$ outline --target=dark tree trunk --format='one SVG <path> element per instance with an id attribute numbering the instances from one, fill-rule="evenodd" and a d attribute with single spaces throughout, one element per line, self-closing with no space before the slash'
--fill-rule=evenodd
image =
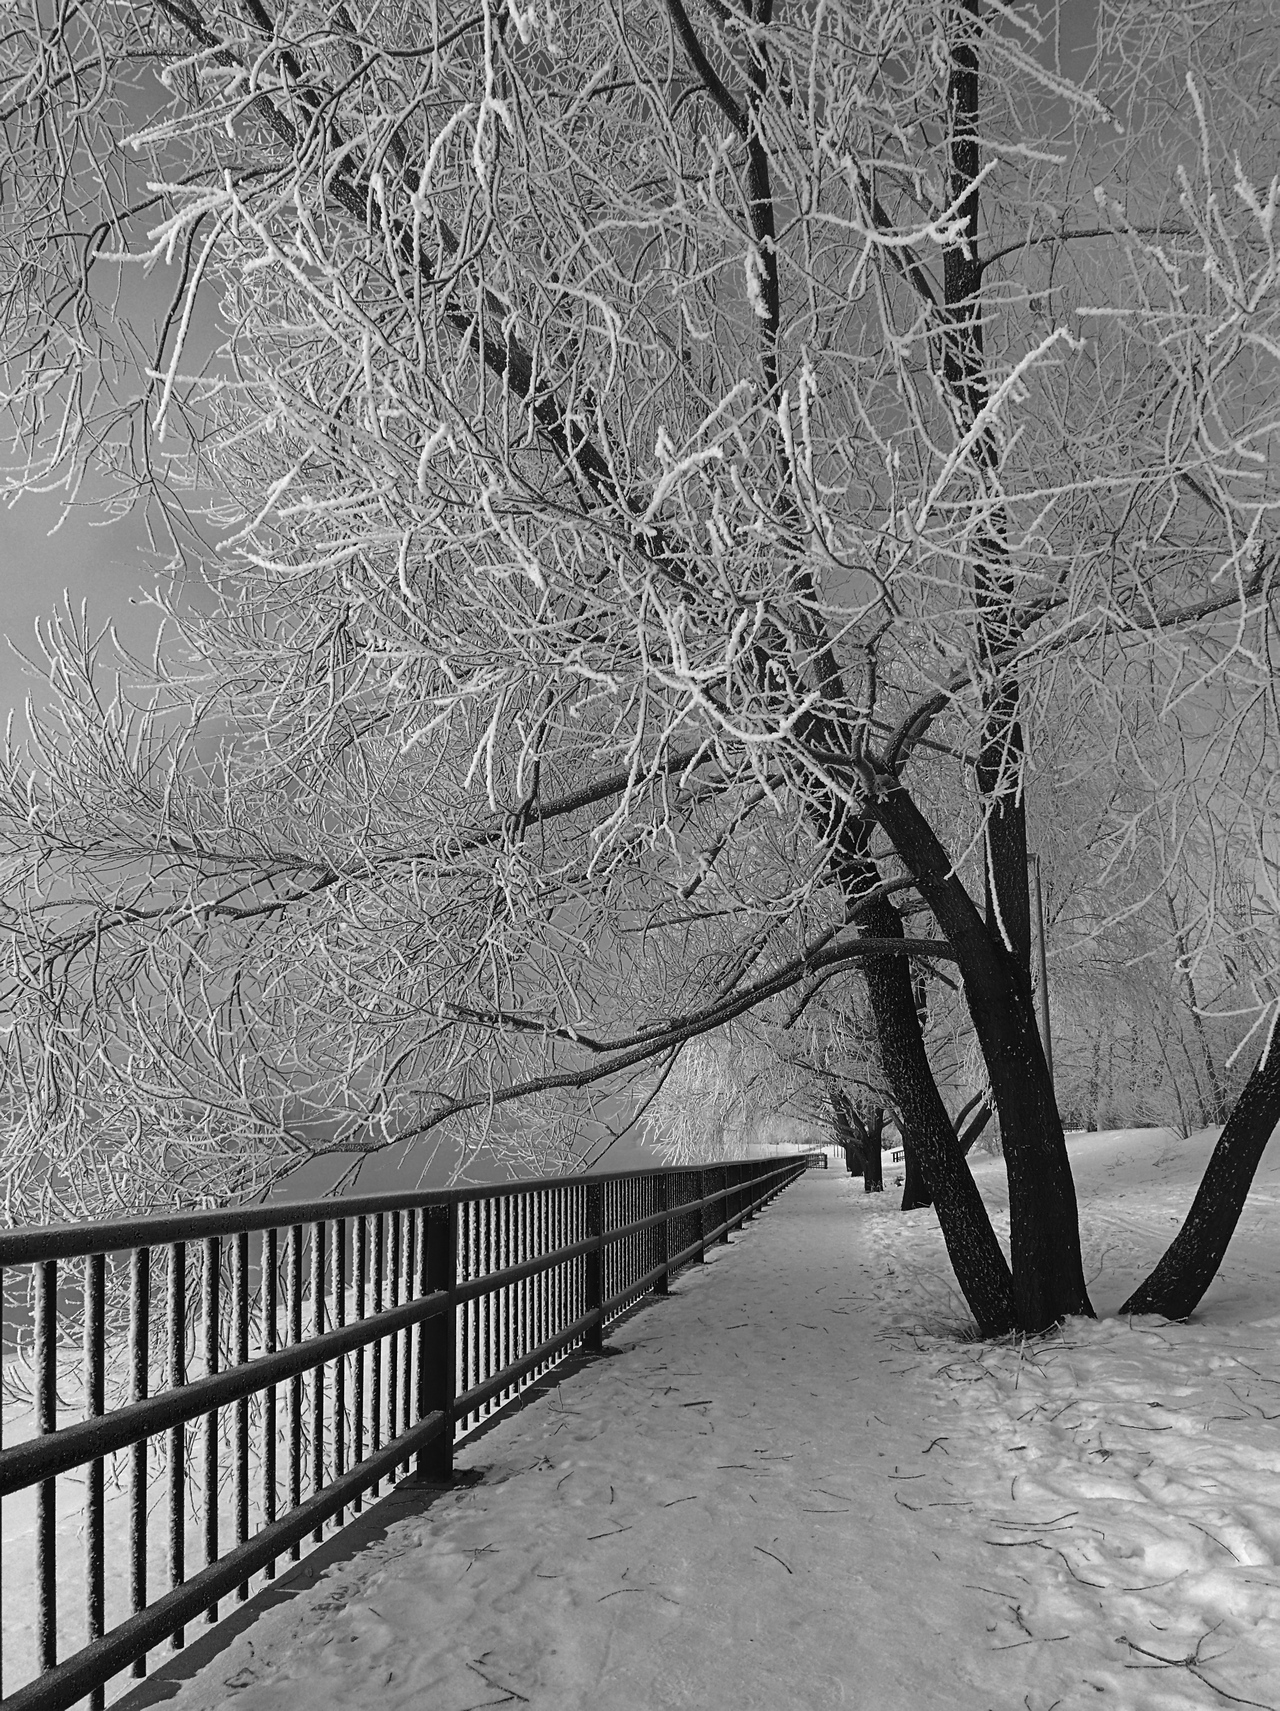
<path id="1" fill-rule="evenodd" d="M 903 1211 L 926 1208 L 933 1204 L 933 1197 L 920 1162 L 919 1151 L 909 1133 L 904 1130 L 903 1135 L 904 1167 L 904 1189 L 901 1207 Z"/>
<path id="2" fill-rule="evenodd" d="M 1100 1015 L 1095 1020 L 1089 1084 L 1086 1095 L 1087 1115 L 1086 1121 L 1091 1132 L 1097 1132 L 1099 1128 L 1099 1109 L 1103 1019 Z"/>
<path id="3" fill-rule="evenodd" d="M 864 1168 L 864 1135 L 858 1133 L 860 1127 L 852 1101 L 842 1088 L 833 1087 L 830 1094 L 830 1100 L 835 1138 L 843 1151 L 848 1175 L 860 1174 Z"/>
<path id="4" fill-rule="evenodd" d="M 948 1253 L 958 1282 L 983 1335 L 1000 1335 L 1016 1323 L 1012 1277 L 983 1202 L 964 1158 L 927 1061 L 906 956 L 869 956 L 861 962 L 883 1068 L 904 1135 L 910 1133 L 932 1192 Z M 838 872 L 846 897 L 852 904 L 875 888 L 879 875 L 861 854 L 870 828 L 847 824 L 841 834 Z M 886 898 L 858 916 L 859 930 L 871 938 L 904 938 L 900 913 Z"/>
<path id="5" fill-rule="evenodd" d="M 968 1126 L 958 1134 L 960 1149 L 966 1156 L 983 1132 L 990 1120 L 992 1113 L 991 1107 L 984 1099 Z M 957 1129 L 963 1117 L 963 1112 L 957 1121 Z"/>
<path id="6" fill-rule="evenodd" d="M 1250 1077 L 1216 1145 L 1186 1220 L 1152 1273 L 1120 1308 L 1121 1314 L 1158 1313 L 1170 1319 L 1184 1319 L 1192 1313 L 1215 1276 L 1233 1234 L 1266 1145 L 1280 1118 L 1280 1041 L 1276 1040 L 1278 1017 L 1273 1019 L 1263 1056 Z"/>
<path id="7" fill-rule="evenodd" d="M 1012 1266 L 1017 1325 L 1028 1332 L 1047 1329 L 1070 1313 L 1092 1315 L 1081 1260 L 1076 1199 L 1063 1134 L 1037 1024 L 1029 975 L 985 926 L 932 829 L 896 777 L 882 771 L 867 777 L 876 816 L 909 868 L 957 958 L 969 1010 L 977 1032 L 1001 1124 L 1010 1191 Z M 947 1118 L 950 1149 L 972 1182 Z M 938 1185 L 931 1155 L 925 1165 L 936 1194 Z M 876 934 L 888 931 L 877 919 Z"/>
<path id="8" fill-rule="evenodd" d="M 864 1166 L 864 1193 L 883 1192 L 882 1155 L 882 1134 L 885 1120 L 883 1109 L 877 1108 L 866 1126 L 863 1152 Z"/>

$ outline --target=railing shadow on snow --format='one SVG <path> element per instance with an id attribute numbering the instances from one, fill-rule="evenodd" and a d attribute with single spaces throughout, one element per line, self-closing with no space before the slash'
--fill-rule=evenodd
<path id="1" fill-rule="evenodd" d="M 0 1449 L 0 1498 L 34 1500 L 29 1573 L 0 1564 L 6 1601 L 33 1598 L 31 1679 L 3 1699 L 4 1711 L 59 1711 L 82 1700 L 101 1708 L 107 1682 L 122 1671 L 145 1677 L 149 1650 L 183 1647 L 189 1623 L 217 1624 L 221 1600 L 244 1603 L 286 1557 L 293 1562 L 402 1474 L 441 1484 L 451 1477 L 455 1445 L 577 1350 L 599 1350 L 606 1327 L 736 1229 L 815 1160 L 801 1154 L 707 1166 L 548 1179 L 485 1187 L 152 1216 L 137 1220 L 0 1232 L 0 1270 L 28 1267 L 33 1281 L 32 1372 L 35 1437 Z M 82 1485 L 79 1613 L 69 1615 L 66 1550 L 59 1563 L 59 1482 Z M 107 1506 L 125 1558 L 107 1584 Z M 66 1360 L 67 1306 L 81 1333 L 78 1358 Z M 58 1424 L 78 1387 L 77 1419 Z M 204 1560 L 187 1575 L 188 1545 Z"/>

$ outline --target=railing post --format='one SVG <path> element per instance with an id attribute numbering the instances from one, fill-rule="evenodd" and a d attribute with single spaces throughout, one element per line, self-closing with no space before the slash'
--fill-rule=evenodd
<path id="1" fill-rule="evenodd" d="M 90 1255 L 86 1261 L 83 1330 L 85 1413 L 88 1417 L 102 1416 L 104 1409 L 105 1329 L 105 1254 Z M 90 1643 L 103 1635 L 104 1585 L 104 1460 L 98 1459 L 90 1464 L 87 1471 L 85 1568 L 87 1635 Z M 90 1711 L 104 1711 L 104 1689 L 99 1683 L 90 1693 Z"/>
<path id="2" fill-rule="evenodd" d="M 707 1172 L 701 1169 L 693 1173 L 694 1177 L 698 1205 L 697 1210 L 699 1238 L 699 1249 L 695 1263 L 705 1265 L 705 1254 L 707 1243 L 707 1211 L 704 1202 L 707 1191 Z"/>
<path id="3" fill-rule="evenodd" d="M 456 1200 L 446 1205 L 427 1207 L 425 1235 L 425 1294 L 446 1290 L 450 1299 L 443 1313 L 422 1325 L 419 1346 L 419 1419 L 437 1410 L 445 1415 L 444 1431 L 417 1455 L 417 1478 L 435 1483 L 447 1483 L 452 1479 L 454 1462 L 454 1412 L 456 1369 L 456 1309 L 453 1298 L 457 1280 L 457 1253 L 458 1209 Z"/>
<path id="4" fill-rule="evenodd" d="M 53 1668 L 57 1663 L 56 1482 L 50 1479 L 41 1481 L 36 1489 L 36 1619 L 37 1667 L 42 1673 Z M 35 1329 L 36 1431 L 44 1436 L 56 1430 L 57 1388 L 56 1321 L 57 1295 L 57 1261 L 47 1260 L 35 1265 Z"/>
<path id="5" fill-rule="evenodd" d="M 725 1165 L 719 1169 L 720 1187 L 723 1193 L 719 1203 L 718 1223 L 722 1226 L 719 1241 L 721 1245 L 727 1245 L 729 1241 L 730 1207 L 729 1182 L 729 1166 Z"/>
<path id="6" fill-rule="evenodd" d="M 667 1214 L 653 1227 L 656 1240 L 656 1250 L 653 1264 L 663 1266 L 663 1271 L 655 1283 L 654 1293 L 662 1296 L 669 1294 L 669 1274 L 666 1268 L 670 1255 L 669 1234 L 670 1219 Z M 669 1214 L 670 1197 L 669 1193 L 670 1177 L 664 1170 L 655 1177 L 656 1203 L 654 1210 Z"/>
<path id="7" fill-rule="evenodd" d="M 585 1255 L 585 1311 L 590 1312 L 602 1310 L 603 1300 L 604 1255 L 603 1251 L 604 1183 L 588 1181 L 585 1186 L 586 1198 L 586 1235 L 597 1240 L 597 1244 Z M 586 1331 L 585 1347 L 592 1352 L 602 1350 L 603 1340 L 603 1315 Z"/>
<path id="8" fill-rule="evenodd" d="M 742 1196 L 743 1222 L 749 1221 L 754 1218 L 755 1212 L 753 1204 L 755 1185 L 755 1176 L 750 1164 L 739 1167 L 740 1177 L 743 1183 Z"/>

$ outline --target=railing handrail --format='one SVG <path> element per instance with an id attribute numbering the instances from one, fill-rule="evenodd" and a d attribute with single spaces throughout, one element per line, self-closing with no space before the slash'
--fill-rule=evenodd
<path id="1" fill-rule="evenodd" d="M 554 1177 L 518 1178 L 502 1183 L 368 1195 L 324 1196 L 308 1201 L 269 1201 L 263 1204 L 144 1214 L 138 1217 L 86 1222 L 20 1226 L 0 1232 L 0 1267 L 76 1258 L 186 1241 L 369 1215 L 488 1200 L 545 1189 L 711 1171 L 805 1156 L 788 1154 L 606 1172 L 574 1173 Z"/>
<path id="2" fill-rule="evenodd" d="M 809 1165 L 806 1154 L 791 1154 L 384 1195 L 345 1196 L 11 1231 L 0 1237 L 0 1266 L 30 1266 L 34 1293 L 32 1384 L 38 1435 L 0 1450 L 0 1497 L 35 1489 L 36 1677 L 2 1699 L 6 1711 L 62 1711 L 84 1697 L 100 1711 L 107 1680 L 125 1667 L 144 1674 L 146 1654 L 196 1620 L 218 1621 L 222 1598 L 248 1599 L 250 1575 L 272 1576 L 283 1553 L 298 1561 L 305 1536 L 320 1544 L 325 1523 L 360 1511 L 364 1494 L 416 1463 L 419 1478 L 448 1479 L 457 1435 L 479 1427 L 576 1347 L 598 1352 L 608 1325 L 746 1221 Z M 87 1644 L 60 1662 L 56 1480 L 85 1468 L 84 1533 Z M 129 1453 L 129 1616 L 105 1627 L 104 1474 L 107 1457 Z M 71 1283 L 83 1341 L 84 1400 L 77 1419 L 58 1422 L 59 1267 L 78 1258 L 86 1263 Z M 129 1396 L 115 1408 L 105 1407 L 106 1287 L 122 1281 L 104 1255 L 131 1252 L 127 1289 Z M 149 1594 L 149 1445 L 167 1440 L 169 1591 Z M 203 1470 L 195 1520 L 203 1525 L 205 1566 L 191 1575 L 186 1569 L 188 1431 L 203 1429 Z M 168 1248 L 164 1343 L 152 1338 L 152 1270 Z M 258 1399 L 259 1527 L 250 1526 L 250 1401 Z M 221 1530 L 220 1464 L 233 1482 L 235 1545 Z M 200 1300 L 187 1287 L 188 1260 L 199 1266 Z M 204 1371 L 187 1376 L 199 1330 Z M 264 1232 L 259 1260 L 251 1260 L 250 1233 Z M 276 1505 L 286 1470 L 289 1493 L 283 1515 Z M 167 1377 L 151 1390 L 152 1356 Z M 222 1291 L 223 1265 L 230 1260 L 230 1293 Z"/>

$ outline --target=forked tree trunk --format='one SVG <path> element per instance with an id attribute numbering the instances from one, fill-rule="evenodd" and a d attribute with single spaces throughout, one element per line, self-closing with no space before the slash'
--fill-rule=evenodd
<path id="1" fill-rule="evenodd" d="M 1012 1276 L 984 1204 L 961 1152 L 925 1053 L 906 956 L 868 956 L 859 964 L 866 983 L 884 1075 L 905 1136 L 910 1131 L 930 1186 L 947 1249 L 958 1283 L 983 1335 L 1000 1335 L 1016 1324 Z M 859 845 L 870 829 L 846 827 L 837 873 L 850 903 L 866 895 L 879 880 L 874 865 L 863 859 Z M 886 898 L 858 916 L 859 930 L 870 938 L 904 938 L 901 915 Z"/>
<path id="2" fill-rule="evenodd" d="M 1170 1319 L 1184 1319 L 1193 1312 L 1216 1274 L 1235 1229 L 1265 1147 L 1280 1118 L 1280 1042 L 1276 1039 L 1280 1010 L 1272 1021 L 1261 1059 L 1251 1075 L 1217 1143 L 1186 1220 L 1151 1274 L 1119 1309 L 1123 1314 L 1158 1313 Z"/>
<path id="3" fill-rule="evenodd" d="M 1047 1329 L 1069 1314 L 1093 1315 L 1083 1275 L 1076 1200 L 1062 1128 L 1040 1038 L 1030 980 L 988 930 L 929 824 L 895 776 L 881 771 L 867 778 L 875 813 L 930 906 L 957 959 L 967 1003 L 977 1033 L 1001 1125 L 1010 1190 L 1012 1268 L 1017 1327 L 1029 1332 Z M 971 1186 L 972 1181 L 935 1088 L 951 1148 Z M 932 1154 L 925 1154 L 925 1167 L 936 1194 L 939 1186 Z M 877 922 L 876 933 L 888 931 Z"/>

